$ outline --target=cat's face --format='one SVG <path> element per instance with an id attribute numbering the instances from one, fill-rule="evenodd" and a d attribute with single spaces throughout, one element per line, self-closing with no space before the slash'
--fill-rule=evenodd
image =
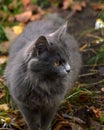
<path id="1" fill-rule="evenodd" d="M 71 69 L 69 61 L 69 56 L 68 52 L 67 47 L 63 42 L 61 38 L 62 34 L 59 35 L 61 36 L 56 36 L 56 34 L 52 33 L 54 34 L 52 34 L 48 37 L 48 41 L 47 38 L 44 36 L 40 36 L 36 42 L 35 45 L 35 53 L 34 51 L 35 57 L 34 54 L 28 64 L 28 68 L 32 73 L 36 75 L 37 74 L 38 76 L 42 76 L 48 78 L 54 78 L 63 77 L 67 76 L 68 73 L 70 73 L 70 69 Z M 54 33 L 59 33 L 57 32 L 56 32 Z M 53 36 L 52 37 L 52 38 L 49 37 Z M 56 37 L 56 41 L 55 39 Z"/>

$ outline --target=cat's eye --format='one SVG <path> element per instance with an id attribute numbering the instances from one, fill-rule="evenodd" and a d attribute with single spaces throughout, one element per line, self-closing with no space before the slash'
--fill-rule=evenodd
<path id="1" fill-rule="evenodd" d="M 53 64 L 54 67 L 58 67 L 60 64 L 60 62 L 59 61 L 55 61 Z"/>

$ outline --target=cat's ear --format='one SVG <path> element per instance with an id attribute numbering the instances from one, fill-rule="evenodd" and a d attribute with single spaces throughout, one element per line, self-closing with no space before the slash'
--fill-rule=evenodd
<path id="1" fill-rule="evenodd" d="M 37 55 L 41 54 L 46 51 L 48 50 L 48 45 L 49 47 L 48 42 L 48 41 L 46 37 L 45 36 L 41 36 L 36 40 L 35 45 L 35 46 L 37 53 Z"/>
<path id="2" fill-rule="evenodd" d="M 56 37 L 59 39 L 61 39 L 64 35 L 65 37 L 65 35 L 67 31 L 67 26 L 68 22 L 67 22 L 58 29 L 54 32 L 50 34 L 49 35 L 49 36 Z"/>

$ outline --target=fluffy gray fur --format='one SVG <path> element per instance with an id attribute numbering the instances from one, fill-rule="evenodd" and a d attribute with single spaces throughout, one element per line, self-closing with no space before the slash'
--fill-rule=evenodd
<path id="1" fill-rule="evenodd" d="M 10 48 L 9 53 L 9 57 L 7 65 L 5 72 L 5 76 L 6 82 L 11 94 L 20 110 L 26 121 L 31 130 L 47 130 L 53 118 L 58 106 L 59 106 L 60 102 L 64 97 L 66 93 L 72 86 L 78 75 L 81 65 L 81 58 L 79 52 L 78 44 L 77 43 L 73 37 L 67 33 L 67 26 L 64 20 L 59 17 L 55 15 L 52 16 L 47 18 L 43 20 L 34 22 L 29 24 L 24 30 L 22 34 L 19 35 L 15 40 Z M 68 71 L 64 76 L 58 76 L 54 70 L 48 65 L 52 63 L 51 62 L 50 57 L 57 55 L 57 53 L 59 54 L 61 58 L 62 58 L 69 64 L 71 68 L 69 73 Z M 48 61 L 46 60 L 50 60 L 47 65 L 44 63 Z M 48 54 L 48 50 L 49 52 L 49 56 L 47 56 Z M 41 46 L 41 42 L 42 44 L 44 46 Z"/>

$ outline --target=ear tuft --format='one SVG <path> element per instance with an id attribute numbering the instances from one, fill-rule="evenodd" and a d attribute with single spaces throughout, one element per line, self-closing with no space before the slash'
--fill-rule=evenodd
<path id="1" fill-rule="evenodd" d="M 66 34 L 67 30 L 67 28 L 68 22 L 66 20 L 65 24 L 58 29 L 59 34 L 58 38 L 60 38 Z"/>
<path id="2" fill-rule="evenodd" d="M 35 47 L 36 47 L 37 55 L 39 55 L 44 52 L 48 50 L 48 42 L 45 36 L 41 36 L 36 40 Z"/>
<path id="3" fill-rule="evenodd" d="M 67 20 L 64 25 L 63 25 L 58 29 L 54 32 L 48 35 L 51 37 L 57 37 L 58 39 L 62 39 L 63 35 L 64 37 L 67 31 L 67 27 L 68 23 Z"/>

